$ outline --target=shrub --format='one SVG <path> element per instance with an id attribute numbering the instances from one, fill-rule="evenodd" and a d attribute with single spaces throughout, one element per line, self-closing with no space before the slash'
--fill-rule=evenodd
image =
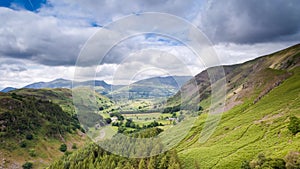
<path id="1" fill-rule="evenodd" d="M 22 167 L 24 169 L 32 169 L 33 165 L 33 163 L 29 162 L 27 162 L 23 164 Z"/>
<path id="2" fill-rule="evenodd" d="M 107 124 L 110 124 L 112 122 L 111 118 L 106 118 L 105 120 Z"/>
<path id="3" fill-rule="evenodd" d="M 118 128 L 118 133 L 122 133 L 127 129 L 125 127 L 121 126 L 119 127 Z"/>
<path id="4" fill-rule="evenodd" d="M 250 164 L 249 166 L 249 161 L 243 161 L 240 168 L 243 169 L 251 169 Z"/>
<path id="5" fill-rule="evenodd" d="M 290 119 L 290 124 L 289 122 L 288 128 L 294 135 L 298 133 L 300 130 L 300 122 L 299 118 L 295 117 L 296 116 L 291 116 Z"/>
<path id="6" fill-rule="evenodd" d="M 33 135 L 31 134 L 27 134 L 26 137 L 27 140 L 32 140 L 33 139 Z"/>
<path id="7" fill-rule="evenodd" d="M 267 168 L 282 169 L 286 169 L 285 165 L 285 161 L 282 159 L 277 158 L 275 159 L 270 159 L 265 162 L 261 167 L 262 168 Z"/>
<path id="8" fill-rule="evenodd" d="M 300 167 L 300 154 L 299 152 L 291 151 L 293 152 L 289 152 L 286 156 L 285 158 L 286 164 L 286 168 L 289 169 L 299 169 Z"/>
<path id="9" fill-rule="evenodd" d="M 73 149 L 77 149 L 77 147 L 76 143 L 73 143 L 72 148 Z"/>
<path id="10" fill-rule="evenodd" d="M 25 141 L 21 141 L 20 146 L 21 148 L 25 148 L 27 145 Z"/>
<path id="11" fill-rule="evenodd" d="M 69 151 L 65 151 L 64 154 L 66 156 L 70 155 L 71 154 L 73 153 Z"/>
<path id="12" fill-rule="evenodd" d="M 66 152 L 67 150 L 67 145 L 63 143 L 63 145 L 62 143 L 59 149 L 61 152 Z"/>
<path id="13" fill-rule="evenodd" d="M 29 152 L 28 152 L 31 157 L 36 157 L 37 155 L 35 150 L 34 149 L 30 149 Z"/>

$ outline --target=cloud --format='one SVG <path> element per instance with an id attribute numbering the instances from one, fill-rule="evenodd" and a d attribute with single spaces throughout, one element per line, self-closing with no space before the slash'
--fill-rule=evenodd
<path id="1" fill-rule="evenodd" d="M 264 0 L 257 0 L 245 1 L 235 0 L 221 1 L 213 0 L 208 2 L 197 18 L 202 20 L 194 23 L 200 24 L 201 29 L 203 29 L 213 41 L 218 42 L 247 43 L 288 41 L 293 40 L 299 40 L 300 36 L 300 1 L 296 0 L 284 1 L 286 0 L 274 0 L 270 1 Z"/>
<path id="2" fill-rule="evenodd" d="M 296 41 L 292 41 L 288 42 L 276 42 L 278 43 L 270 42 L 263 43 L 249 44 L 245 44 L 225 43 L 220 43 L 214 46 L 215 50 L 217 53 L 221 63 L 224 65 L 229 65 L 246 62 L 246 61 L 254 59 L 258 57 L 258 56 L 262 56 L 270 54 L 280 50 L 282 50 L 297 43 Z"/>
<path id="3" fill-rule="evenodd" d="M 47 81 L 62 77 L 72 79 L 78 54 L 87 40 L 102 26 L 128 15 L 141 16 L 143 12 L 163 12 L 173 14 L 192 22 L 201 29 L 214 44 L 215 49 L 219 56 L 222 64 L 231 64 L 238 63 L 285 48 L 299 42 L 300 36 L 300 1 L 294 0 L 286 1 L 282 0 L 264 1 L 253 0 L 249 1 L 230 0 L 226 1 L 207 0 L 154 0 L 102 1 L 88 0 L 84 1 L 74 0 L 49 0 L 45 1 L 41 0 L 34 2 L 34 9 L 28 9 L 28 4 L 10 0 L 11 3 L 0 4 L 0 14 L 0 20 L 3 21 L 0 26 L 0 71 L 1 79 L 0 86 L 14 86 L 19 87 L 33 81 Z M 77 68 L 85 78 L 93 78 L 97 64 L 97 78 L 103 80 L 112 80 L 115 72 L 126 73 L 131 72 L 137 79 L 162 73 L 163 69 L 173 74 L 182 75 L 179 62 L 174 58 L 179 57 L 193 75 L 197 74 L 205 68 L 203 63 L 199 62 L 193 53 L 181 43 L 166 37 L 154 35 L 152 33 L 129 38 L 115 45 L 105 58 L 102 63 L 91 55 L 87 55 L 83 58 L 86 62 Z M 160 18 L 155 18 L 147 22 L 157 22 L 158 26 L 164 25 L 171 35 L 183 35 L 182 27 L 172 25 Z M 129 26 L 134 25 L 140 29 L 147 27 L 147 23 L 142 24 L 133 20 L 118 29 L 125 32 Z M 144 68 L 143 73 L 134 74 Z M 152 69 L 153 74 L 149 73 L 147 68 Z M 95 51 L 101 47 L 95 46 Z M 165 54 L 165 58 L 159 57 Z"/>
<path id="4" fill-rule="evenodd" d="M 20 59 L 6 59 L 0 58 L 0 88 L 9 87 L 15 87 L 19 88 L 31 83 L 41 81 L 50 81 L 59 78 L 73 79 L 74 72 L 75 68 L 74 66 L 47 66 L 34 63 L 27 60 L 24 60 L 20 61 Z"/>
<path id="5" fill-rule="evenodd" d="M 61 25 L 60 21 L 56 18 L 50 16 L 46 17 L 42 17 L 34 13 L 27 11 L 16 11 L 6 8 L 0 8 L 0 20 L 4 21 L 0 26 L 0 57 L 15 58 L 26 59 L 45 65 L 55 66 L 60 65 L 74 65 L 79 52 L 82 46 L 91 34 L 95 32 L 95 28 L 75 27 Z"/>
<path id="6" fill-rule="evenodd" d="M 40 10 L 41 13 L 49 15 L 54 15 L 62 17 L 74 17 L 89 18 L 93 21 L 98 22 L 101 26 L 124 16 L 132 14 L 136 14 L 144 12 L 161 12 L 173 14 L 187 19 L 192 17 L 198 13 L 196 13 L 202 1 L 196 0 L 188 0 L 184 1 L 180 0 L 154 0 L 150 1 L 146 0 L 134 0 L 120 1 L 114 0 L 106 1 L 84 0 L 86 1 L 76 0 L 48 0 L 49 6 L 41 9 Z M 76 11 L 76 14 L 73 12 Z"/>
<path id="7" fill-rule="evenodd" d="M 15 61 L 9 60 L 5 59 L 7 60 L 2 60 L 0 64 L 0 71 L 11 72 L 19 72 L 26 71 L 27 69 L 24 63 L 19 61 Z"/>

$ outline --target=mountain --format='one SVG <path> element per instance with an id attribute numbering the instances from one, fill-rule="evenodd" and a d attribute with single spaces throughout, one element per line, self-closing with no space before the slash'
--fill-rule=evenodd
<path id="1" fill-rule="evenodd" d="M 111 90 L 112 86 L 113 85 L 108 84 L 104 81 L 97 80 L 93 81 L 94 80 L 79 82 L 63 79 L 59 78 L 61 79 L 56 79 L 52 81 L 48 82 L 38 82 L 27 85 L 22 88 L 36 89 L 51 88 L 51 89 L 60 88 L 64 88 L 71 89 L 72 87 L 87 86 L 95 86 L 95 90 L 100 93 L 102 94 L 106 94 Z"/>
<path id="2" fill-rule="evenodd" d="M 105 95 L 112 96 L 113 93 L 114 98 L 124 97 L 128 92 L 128 87 L 130 88 L 130 92 L 138 95 L 138 98 L 142 98 L 163 97 L 170 96 L 176 93 L 183 84 L 191 78 L 190 76 L 170 76 L 166 77 L 157 77 L 141 80 L 134 83 L 129 86 L 121 85 L 114 85 L 108 84 L 104 81 L 98 80 L 93 81 L 93 80 L 86 81 L 80 82 L 73 81 L 60 78 L 49 82 L 38 82 L 27 85 L 22 88 L 31 89 L 39 89 L 48 88 L 52 89 L 59 88 L 64 88 L 71 89 L 72 87 L 87 86 L 95 86 L 95 90 L 99 93 Z M 2 90 L 2 92 L 7 92 L 17 89 L 9 87 Z M 147 93 L 149 94 L 142 94 Z"/>
<path id="3" fill-rule="evenodd" d="M 125 86 L 113 91 L 109 94 L 110 97 L 116 100 L 126 98 L 132 99 L 149 98 L 161 98 L 168 97 L 173 95 L 179 90 L 181 86 L 191 78 L 190 76 L 168 76 L 164 77 L 155 77 L 141 80 L 133 83 L 127 86 Z"/>
<path id="4" fill-rule="evenodd" d="M 96 80 L 94 81 L 90 80 L 92 81 L 77 82 L 73 82 L 70 80 L 62 79 L 55 79 L 55 80 L 48 82 L 39 82 L 30 84 L 23 87 L 24 88 L 31 88 L 35 89 L 48 88 L 66 88 L 71 89 L 72 87 L 72 83 L 73 83 L 74 87 L 81 86 L 89 86 L 91 85 L 100 86 L 106 89 L 108 89 L 112 86 L 106 83 L 107 82 Z"/>
<path id="5" fill-rule="evenodd" d="M 16 88 L 11 87 L 7 87 L 2 90 L 0 91 L 6 93 L 12 91 L 12 90 L 16 90 Z"/>
<path id="6" fill-rule="evenodd" d="M 193 77 L 190 76 L 168 76 L 164 77 L 154 77 L 146 79 L 141 80 L 134 83 L 131 85 L 140 85 L 149 86 L 162 85 L 171 86 L 178 89 L 185 83 Z"/>
<path id="7" fill-rule="evenodd" d="M 193 97 L 198 91 L 201 95 L 199 104 L 202 108 L 196 121 L 187 135 L 171 152 L 153 157 L 141 159 L 128 159 L 109 153 L 94 144 L 88 146 L 58 160 L 51 164 L 49 168 L 97 168 L 102 167 L 112 169 L 117 167 L 122 168 L 185 168 L 189 169 L 200 168 L 218 168 L 223 169 L 240 168 L 244 169 L 265 168 L 299 168 L 300 164 L 300 107 L 299 103 L 300 83 L 300 44 L 287 49 L 240 64 L 224 66 L 227 86 L 226 103 L 225 102 L 226 110 L 223 114 L 222 118 L 216 129 L 208 140 L 204 142 L 199 142 L 200 135 L 205 123 L 211 103 L 211 94 L 210 81 L 207 70 L 200 73 L 194 77 L 197 83 L 197 91 L 191 90 L 189 94 Z M 192 79 L 182 86 L 180 91 L 169 99 L 167 103 L 167 107 L 177 107 L 181 103 L 180 99 L 181 91 L 185 90 L 192 83 Z M 152 84 L 151 79 L 150 82 L 142 82 L 142 85 Z M 149 132 L 158 134 L 153 127 Z M 181 133 L 181 127 L 175 133 Z M 209 68 L 212 70 L 216 68 Z"/>
<path id="8" fill-rule="evenodd" d="M 227 89 L 225 108 L 222 118 L 216 129 L 209 139 L 203 143 L 199 142 L 200 134 L 203 128 L 210 105 L 211 92 L 210 81 L 207 70 L 200 73 L 193 78 L 197 83 L 198 90 L 189 94 L 192 98 L 198 91 L 200 95 L 200 101 L 199 105 L 203 108 L 199 112 L 200 115 L 186 138 L 182 140 L 177 149 L 179 157 L 184 165 L 184 168 L 195 168 L 195 164 L 203 168 L 241 168 L 242 165 L 251 168 L 261 165 L 268 159 L 270 163 L 263 164 L 268 168 L 272 168 L 279 163 L 284 166 L 289 162 L 287 156 L 295 152 L 299 154 L 300 150 L 300 135 L 290 131 L 291 119 L 300 117 L 300 106 L 299 102 L 300 84 L 300 44 L 288 48 L 241 64 L 224 66 L 224 69 L 226 77 Z M 191 80 L 181 88 L 179 92 L 168 100 L 168 107 L 180 106 L 181 100 L 181 92 L 194 82 Z M 260 164 L 256 162 L 263 158 L 267 159 Z M 300 156 L 293 155 L 295 159 L 300 161 Z M 217 68 L 208 68 L 212 71 Z M 300 131 L 300 125 L 296 130 Z M 219 83 L 220 79 L 215 83 Z"/>
<path id="9" fill-rule="evenodd" d="M 72 86 L 72 82 L 71 80 L 61 79 L 57 79 L 49 82 L 38 82 L 27 85 L 22 88 L 26 88 L 39 89 L 44 88 L 69 88 L 69 90 Z"/>

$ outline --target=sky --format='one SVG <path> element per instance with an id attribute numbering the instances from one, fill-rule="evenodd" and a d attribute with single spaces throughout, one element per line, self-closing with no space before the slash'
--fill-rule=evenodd
<path id="1" fill-rule="evenodd" d="M 239 63 L 267 54 L 277 51 L 298 43 L 300 39 L 300 0 L 253 0 L 249 1 L 233 0 L 222 1 L 218 0 L 135 0 L 120 1 L 114 0 L 9 0 L 1 0 L 0 8 L 0 89 L 10 86 L 19 88 L 31 83 L 41 81 L 50 81 L 57 78 L 74 79 L 74 73 L 78 72 L 87 79 L 95 78 L 110 83 L 120 84 L 125 83 L 129 80 L 137 80 L 147 77 L 167 75 L 195 75 L 207 67 L 202 63 L 197 61 L 197 56 L 183 43 L 171 37 L 148 33 L 132 37 L 118 43 L 109 51 L 102 62 L 92 62 L 86 65 L 76 65 L 78 57 L 90 38 L 94 36 L 99 30 L 108 29 L 107 25 L 118 21 L 129 15 L 140 17 L 146 12 L 155 12 L 171 14 L 183 19 L 197 27 L 209 41 L 217 54 L 221 64 L 232 64 Z M 170 23 L 168 27 L 172 33 L 177 34 L 182 30 Z M 138 23 L 142 27 L 148 23 Z M 136 23 L 127 22 L 129 26 Z M 156 22 L 155 18 L 148 22 Z"/>

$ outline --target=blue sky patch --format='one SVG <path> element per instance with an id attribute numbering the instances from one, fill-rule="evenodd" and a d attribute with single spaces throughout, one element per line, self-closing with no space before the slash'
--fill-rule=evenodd
<path id="1" fill-rule="evenodd" d="M 0 7 L 4 7 L 16 10 L 21 9 L 25 9 L 31 11 L 37 11 L 42 5 L 47 3 L 47 0 L 4 0 L 0 1 Z"/>

